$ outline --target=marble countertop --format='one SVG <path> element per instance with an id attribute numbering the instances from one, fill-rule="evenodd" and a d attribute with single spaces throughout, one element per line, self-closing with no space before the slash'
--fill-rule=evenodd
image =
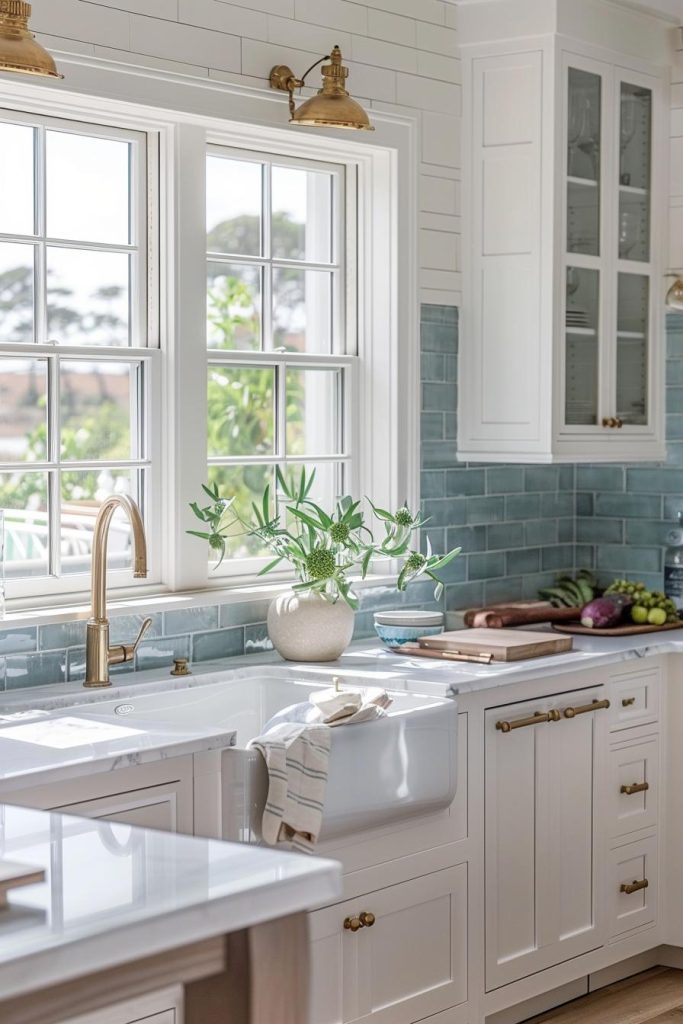
<path id="1" fill-rule="evenodd" d="M 331 902 L 341 895 L 341 867 L 336 862 L 320 858 L 168 833 L 0 804 L 0 857 L 46 868 L 47 881 L 10 892 L 8 909 L 0 912 L 0 991 L 4 999 L 35 990 L 38 977 L 45 986 L 215 936 Z"/>
<path id="2" fill-rule="evenodd" d="M 106 772 L 174 757 L 230 747 L 235 741 L 236 732 L 207 722 L 204 726 L 180 727 L 167 722 L 128 724 L 124 718 L 113 722 L 110 717 L 98 719 L 95 704 L 87 716 L 77 717 L 69 714 L 68 708 L 43 709 L 35 705 L 30 708 L 6 708 L 0 715 L 0 791 L 5 798 L 18 788 L 50 782 L 58 782 L 83 775 L 86 764 L 89 771 Z"/>

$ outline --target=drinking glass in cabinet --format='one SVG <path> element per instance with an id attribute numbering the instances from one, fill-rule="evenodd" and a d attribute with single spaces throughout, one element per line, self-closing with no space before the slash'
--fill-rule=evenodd
<path id="1" fill-rule="evenodd" d="M 617 400 L 617 415 L 625 424 L 642 425 L 647 424 L 649 294 L 650 282 L 648 276 L 620 273 L 618 282 L 616 378 Z"/>
<path id="2" fill-rule="evenodd" d="M 567 145 L 567 174 L 570 179 L 581 179 L 595 183 L 599 182 L 600 168 L 601 101 L 601 80 L 599 75 L 570 67 L 568 80 Z"/>
<path id="3" fill-rule="evenodd" d="M 598 420 L 598 397 L 599 345 L 598 330 L 600 281 L 598 270 L 569 266 L 566 272 L 565 375 L 565 424 L 574 426 L 596 425 Z"/>

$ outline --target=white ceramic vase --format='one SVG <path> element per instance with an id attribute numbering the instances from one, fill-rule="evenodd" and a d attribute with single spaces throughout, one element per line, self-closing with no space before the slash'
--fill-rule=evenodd
<path id="1" fill-rule="evenodd" d="M 268 634 L 276 650 L 285 660 L 307 662 L 324 662 L 336 660 L 343 652 L 351 641 L 354 624 L 354 614 L 351 608 L 340 598 L 336 603 L 332 603 L 316 592 L 304 592 L 300 594 L 293 591 L 288 591 L 274 599 L 270 604 L 267 617 Z"/>

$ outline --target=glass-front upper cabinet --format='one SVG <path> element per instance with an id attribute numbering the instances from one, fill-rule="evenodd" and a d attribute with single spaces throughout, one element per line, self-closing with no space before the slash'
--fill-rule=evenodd
<path id="1" fill-rule="evenodd" d="M 564 432 L 589 436 L 626 428 L 649 428 L 651 420 L 651 336 L 652 266 L 653 89 L 648 80 L 596 62 L 580 60 L 575 67 L 569 59 L 566 69 L 565 179 L 564 284 Z"/>

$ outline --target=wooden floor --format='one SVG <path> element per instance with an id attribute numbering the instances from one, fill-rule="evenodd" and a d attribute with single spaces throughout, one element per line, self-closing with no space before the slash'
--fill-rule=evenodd
<path id="1" fill-rule="evenodd" d="M 531 1018 L 533 1024 L 548 1022 L 555 1024 L 683 1024 L 683 969 L 655 968 L 576 1000 L 547 1013 Z"/>

